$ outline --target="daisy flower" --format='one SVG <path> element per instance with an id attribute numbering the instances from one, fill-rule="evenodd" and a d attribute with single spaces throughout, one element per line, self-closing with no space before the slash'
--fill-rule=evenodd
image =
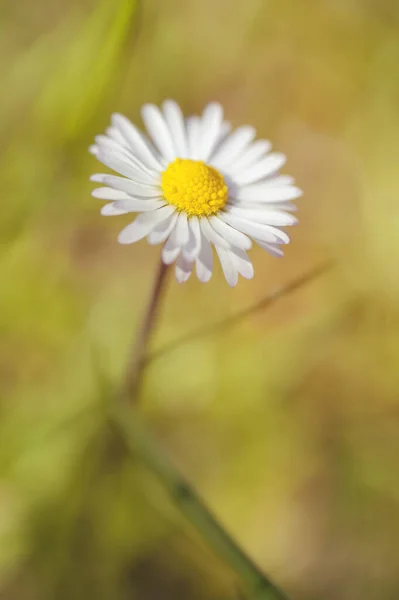
<path id="1" fill-rule="evenodd" d="M 177 282 L 184 282 L 189 278 L 194 268 L 200 281 L 207 282 L 213 274 L 213 245 L 216 251 L 225 277 L 229 285 L 236 286 L 239 274 L 248 279 L 254 277 L 253 265 L 247 254 L 254 242 L 276 257 L 283 254 L 280 246 L 289 243 L 289 236 L 278 227 L 296 224 L 296 219 L 291 213 L 296 209 L 289 201 L 302 195 L 292 178 L 278 174 L 286 159 L 282 153 L 271 152 L 271 143 L 265 140 L 255 140 L 255 128 L 246 125 L 231 131 L 231 124 L 224 120 L 222 106 L 217 103 L 209 103 L 201 116 L 184 117 L 177 103 L 167 99 L 161 109 L 151 104 L 143 105 L 142 116 L 148 135 L 144 134 L 122 115 L 114 114 L 105 135 L 97 136 L 90 150 L 98 160 L 118 174 L 95 174 L 90 179 L 103 185 L 92 192 L 94 197 L 110 201 L 101 208 L 102 215 L 121 215 L 129 213 L 139 213 L 135 220 L 122 230 L 118 237 L 120 244 L 131 244 L 146 237 L 150 244 L 163 244 L 162 259 L 165 264 L 177 263 L 175 267 Z"/>

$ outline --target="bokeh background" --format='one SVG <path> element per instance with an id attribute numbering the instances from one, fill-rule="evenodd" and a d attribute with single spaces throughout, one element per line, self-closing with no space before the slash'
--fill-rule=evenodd
<path id="1" fill-rule="evenodd" d="M 140 105 L 172 97 L 189 113 L 199 112 L 209 100 L 220 100 L 234 125 L 249 123 L 289 158 L 286 172 L 295 176 L 305 193 L 299 204 L 299 223 L 284 259 L 275 259 L 254 248 L 255 279 L 229 289 L 219 268 L 206 286 L 193 279 L 180 287 L 171 277 L 153 347 L 155 351 L 191 332 L 209 327 L 249 306 L 327 259 L 334 263 L 330 270 L 265 310 L 252 311 L 246 318 L 168 349 L 147 364 L 141 408 L 145 420 L 164 450 L 201 493 L 220 520 L 256 562 L 296 600 L 396 600 L 399 596 L 399 270 L 399 3 L 395 0 L 143 0 L 40 0 L 3 0 L 0 7 L 0 169 L 1 193 L 0 314 L 0 599 L 5 600 L 131 600 L 190 600 L 239 598 L 237 579 L 187 524 L 137 457 L 129 462 L 104 454 L 104 400 L 122 378 L 128 348 L 145 307 L 160 253 L 144 242 L 121 248 L 115 241 L 126 217 L 100 218 L 100 201 L 91 198 L 89 175 L 99 169 L 87 149 L 94 135 L 103 131 L 115 110 L 138 122 Z"/>

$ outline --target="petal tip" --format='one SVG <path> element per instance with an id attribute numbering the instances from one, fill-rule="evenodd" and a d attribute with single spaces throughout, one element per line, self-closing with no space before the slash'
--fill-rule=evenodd
<path id="1" fill-rule="evenodd" d="M 230 281 L 226 280 L 229 286 L 229 287 L 233 288 L 237 286 L 238 281 Z"/>
<path id="2" fill-rule="evenodd" d="M 98 183 L 102 183 L 104 180 L 104 178 L 105 176 L 101 174 L 92 174 L 89 179 L 90 181 Z"/>
<path id="3" fill-rule="evenodd" d="M 121 234 L 119 234 L 118 239 L 118 243 L 122 245 L 128 245 L 132 243 L 134 242 L 128 239 L 124 236 Z"/>
<path id="4" fill-rule="evenodd" d="M 174 100 L 169 98 L 166 98 L 163 102 L 162 104 L 163 108 L 168 107 L 179 107 L 178 103 Z"/>
<path id="5" fill-rule="evenodd" d="M 111 114 L 111 121 L 114 125 L 115 124 L 119 121 L 125 117 L 120 113 L 116 112 L 115 112 Z"/>

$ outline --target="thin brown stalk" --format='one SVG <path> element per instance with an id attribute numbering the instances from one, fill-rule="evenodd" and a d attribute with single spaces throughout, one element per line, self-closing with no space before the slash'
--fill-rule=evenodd
<path id="1" fill-rule="evenodd" d="M 125 376 L 121 391 L 121 397 L 126 400 L 132 403 L 137 403 L 140 393 L 144 371 L 144 367 L 150 339 L 155 326 L 158 315 L 165 286 L 168 269 L 167 265 L 160 261 L 151 296 L 141 325 L 135 341 L 132 346 L 127 363 Z"/>

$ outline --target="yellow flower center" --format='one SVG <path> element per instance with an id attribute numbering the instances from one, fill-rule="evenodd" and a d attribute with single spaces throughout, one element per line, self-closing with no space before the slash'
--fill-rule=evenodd
<path id="1" fill-rule="evenodd" d="M 179 211 L 184 211 L 190 215 L 205 216 L 213 215 L 223 208 L 227 201 L 228 195 L 228 189 L 223 177 L 216 169 L 203 163 L 205 162 L 176 158 L 166 169 L 162 174 L 161 184 L 165 199 L 171 204 L 175 205 Z"/>

